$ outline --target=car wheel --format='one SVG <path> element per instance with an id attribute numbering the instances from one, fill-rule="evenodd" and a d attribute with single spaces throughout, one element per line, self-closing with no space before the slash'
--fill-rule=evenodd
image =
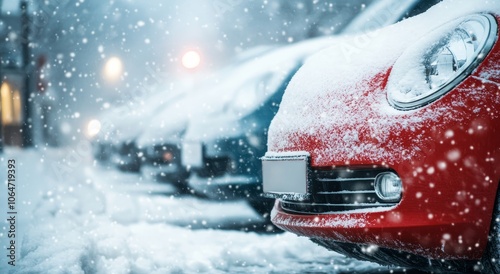
<path id="1" fill-rule="evenodd" d="M 482 273 L 489 273 L 500 274 L 500 196 L 500 191 L 498 191 L 494 209 L 492 219 L 491 227 L 488 239 L 488 244 L 484 255 L 483 256 L 481 264 L 483 265 Z"/>

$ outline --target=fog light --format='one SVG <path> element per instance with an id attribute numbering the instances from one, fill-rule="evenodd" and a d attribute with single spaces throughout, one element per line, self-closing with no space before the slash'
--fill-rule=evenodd
<path id="1" fill-rule="evenodd" d="M 377 175 L 375 179 L 375 185 L 374 185 L 376 193 L 379 198 L 385 202 L 397 202 L 401 199 L 402 189 L 402 182 L 400 178 L 396 174 L 392 172 L 384 172 Z"/>

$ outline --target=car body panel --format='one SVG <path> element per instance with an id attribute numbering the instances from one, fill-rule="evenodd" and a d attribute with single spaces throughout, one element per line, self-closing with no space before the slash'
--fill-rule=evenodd
<path id="1" fill-rule="evenodd" d="M 342 54 L 340 46 L 311 58 L 317 61 L 305 64 L 297 74 L 303 80 L 292 79 L 283 99 L 282 107 L 273 121 L 269 133 L 269 151 L 274 155 L 296 151 L 310 152 L 311 169 L 326 170 L 342 167 L 375 166 L 390 168 L 399 175 L 403 183 L 403 198 L 395 207 L 319 214 L 297 214 L 284 210 L 278 199 L 273 210 L 272 220 L 275 225 L 289 231 L 315 239 L 327 239 L 341 242 L 373 245 L 420 255 L 428 258 L 452 260 L 457 259 L 477 260 L 481 258 L 486 247 L 493 208 L 500 179 L 500 167 L 497 161 L 500 157 L 500 66 L 500 45 L 498 41 L 473 74 L 441 98 L 425 107 L 409 111 L 397 111 L 389 105 L 385 88 L 393 65 L 404 49 L 435 28 L 468 14 L 500 10 L 495 4 L 474 6 L 470 3 L 460 2 L 471 6 L 466 9 L 447 9 L 451 1 L 447 1 L 424 16 L 412 18 L 380 31 L 367 48 L 363 49 L 356 57 Z M 324 74 L 332 74 L 340 77 L 330 82 L 324 80 Z M 346 74 L 359 72 L 343 79 L 342 65 L 348 66 Z M 299 117 L 303 120 L 298 123 L 290 123 Z M 312 93 L 303 92 L 308 89 L 318 89 Z M 330 58 L 337 61 L 318 62 Z M 392 38 L 395 33 L 405 35 Z M 360 69 L 364 65 L 370 69 Z M 344 43 L 354 42 L 355 38 Z M 330 68 L 335 63 L 338 67 Z"/>

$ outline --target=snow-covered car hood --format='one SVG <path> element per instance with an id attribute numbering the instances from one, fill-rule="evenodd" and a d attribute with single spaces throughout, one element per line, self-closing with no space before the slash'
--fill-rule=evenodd
<path id="1" fill-rule="evenodd" d="M 334 154 L 337 162 L 347 163 L 368 156 L 373 162 L 395 161 L 415 157 L 411 154 L 423 149 L 422 145 L 428 137 L 418 130 L 422 124 L 429 120 L 444 116 L 448 119 L 455 119 L 446 107 L 429 112 L 424 108 L 412 111 L 399 111 L 390 106 L 387 100 L 385 86 L 392 66 L 407 48 L 433 30 L 453 20 L 476 13 L 500 14 L 500 1 L 486 1 L 448 0 L 436 5 L 424 13 L 377 31 L 356 36 L 346 37 L 333 46 L 320 52 L 309 59 L 299 70 L 292 79 L 287 88 L 278 112 L 272 122 L 269 130 L 268 147 L 269 153 L 306 150 L 311 153 L 313 165 L 329 165 Z M 415 132 L 409 146 L 392 138 L 401 129 Z M 310 147 L 306 143 L 315 143 Z M 385 144 L 383 150 L 379 144 Z"/>

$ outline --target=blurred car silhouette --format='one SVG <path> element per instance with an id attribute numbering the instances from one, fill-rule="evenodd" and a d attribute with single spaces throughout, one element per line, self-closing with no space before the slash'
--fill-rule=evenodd
<path id="1" fill-rule="evenodd" d="M 94 158 L 102 164 L 105 165 L 113 166 L 123 171 L 138 172 L 141 166 L 142 156 L 143 152 L 135 144 L 135 140 L 138 136 L 148 124 L 152 116 L 159 112 L 169 104 L 184 96 L 185 84 L 179 82 L 165 86 L 161 85 L 149 88 L 156 91 L 152 91 L 149 97 L 135 99 L 130 103 L 111 109 L 100 116 L 98 120 L 102 124 L 102 128 L 92 139 Z"/>
<path id="2" fill-rule="evenodd" d="M 444 1 L 422 14 L 367 35 L 371 39 L 365 48 L 357 48 L 355 55 L 341 49 L 357 42 L 360 37 L 346 37 L 336 45 L 310 58 L 293 78 L 286 91 L 280 109 L 269 128 L 268 151 L 262 159 L 264 187 L 267 196 L 277 198 L 272 214 L 272 222 L 280 228 L 306 237 L 327 248 L 359 259 L 432 271 L 449 273 L 464 272 L 500 273 L 500 209 L 499 196 L 500 166 L 498 162 L 500 155 L 500 96 L 500 45 L 498 41 L 499 1 Z"/>

